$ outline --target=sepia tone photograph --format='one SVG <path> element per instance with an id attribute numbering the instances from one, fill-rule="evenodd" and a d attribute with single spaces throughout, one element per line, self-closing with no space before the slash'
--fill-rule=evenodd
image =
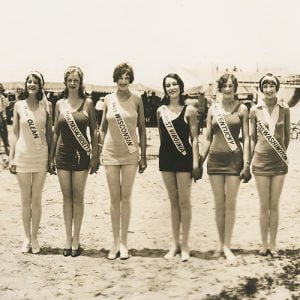
<path id="1" fill-rule="evenodd" d="M 300 33 L 299 11 L 300 5 L 297 0 L 278 1 L 264 0 L 151 0 L 43 0 L 10 0 L 2 3 L 0 61 L 0 299 L 126 299 L 130 300 L 175 299 L 193 300 L 300 299 L 300 234 L 298 229 L 300 216 L 300 158 L 300 61 L 298 37 Z"/>

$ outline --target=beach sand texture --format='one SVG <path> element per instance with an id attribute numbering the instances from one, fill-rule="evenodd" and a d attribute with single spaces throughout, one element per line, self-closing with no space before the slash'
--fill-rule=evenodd
<path id="1" fill-rule="evenodd" d="M 241 299 L 253 298 L 278 299 L 289 299 L 300 295 L 300 278 L 297 260 L 300 256 L 299 252 L 300 238 L 299 226 L 300 210 L 299 194 L 300 148 L 300 140 L 291 140 L 289 151 L 290 165 L 280 204 L 280 221 L 278 235 L 278 246 L 282 251 L 279 259 L 263 258 L 256 253 L 260 246 L 259 215 L 259 204 L 254 179 L 247 184 L 241 184 L 236 211 L 236 222 L 231 245 L 238 257 L 239 266 L 228 266 L 224 258 L 212 258 L 213 251 L 217 245 L 218 239 L 214 217 L 214 208 L 211 189 L 206 172 L 201 180 L 193 184 L 192 191 L 193 217 L 190 237 L 191 259 L 184 264 L 178 256 L 169 261 L 163 258 L 172 241 L 170 219 L 170 206 L 158 167 L 157 153 L 159 145 L 157 128 L 147 129 L 148 156 L 148 167 L 144 174 L 137 174 L 132 197 L 132 213 L 129 236 L 130 259 L 110 261 L 106 259 L 112 240 L 109 206 L 109 197 L 103 166 L 96 175 L 90 175 L 87 183 L 85 199 L 85 213 L 83 221 L 81 236 L 82 255 L 76 258 L 62 256 L 65 234 L 62 207 L 62 199 L 57 176 L 48 175 L 43 194 L 43 214 L 41 222 L 39 238 L 42 249 L 40 255 L 24 254 L 20 251 L 23 239 L 23 227 L 21 217 L 20 195 L 16 177 L 5 170 L 0 171 L 0 299 Z"/>

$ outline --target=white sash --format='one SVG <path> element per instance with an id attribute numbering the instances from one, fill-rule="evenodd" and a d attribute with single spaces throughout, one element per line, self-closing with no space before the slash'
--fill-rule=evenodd
<path id="1" fill-rule="evenodd" d="M 287 166 L 288 164 L 288 159 L 285 151 L 274 136 L 271 135 L 269 131 L 264 125 L 261 121 L 262 120 L 257 120 L 257 128 L 258 130 L 265 139 L 272 147 L 275 151 L 286 164 Z"/>
<path id="2" fill-rule="evenodd" d="M 78 142 L 82 148 L 86 151 L 89 156 L 91 151 L 90 149 L 90 145 L 88 141 L 86 139 L 83 134 L 78 127 L 74 119 L 72 114 L 69 110 L 64 107 L 63 106 L 62 112 L 64 116 L 71 131 Z"/>
<path id="3" fill-rule="evenodd" d="M 269 128 L 269 131 L 271 135 L 274 135 L 275 130 L 277 121 L 278 121 L 279 115 L 279 106 L 280 105 L 276 104 L 273 109 L 272 113 L 270 114 L 266 106 L 264 105 L 262 105 L 262 111 L 265 119 L 268 124 Z"/>
<path id="4" fill-rule="evenodd" d="M 161 111 L 162 119 L 163 123 L 169 135 L 175 146 L 180 153 L 185 156 L 187 153 L 183 143 L 180 138 L 175 129 L 172 122 L 169 118 L 166 112 L 166 107 L 164 106 L 162 106 L 162 113 Z"/>
<path id="5" fill-rule="evenodd" d="M 24 100 L 24 115 L 30 131 L 32 137 L 34 141 L 38 148 L 39 149 L 41 148 L 42 144 L 41 138 L 38 130 L 35 124 L 35 117 L 32 111 L 30 111 L 27 105 L 26 100 Z"/>
<path id="6" fill-rule="evenodd" d="M 133 153 L 138 150 L 137 149 L 134 143 L 126 124 L 119 112 L 118 109 L 117 104 L 115 100 L 111 98 L 112 104 L 112 111 L 116 122 L 124 141 L 128 147 L 129 153 Z"/>
<path id="7" fill-rule="evenodd" d="M 231 133 L 223 116 L 219 109 L 219 108 L 215 103 L 212 108 L 213 112 L 218 123 L 220 129 L 231 151 L 234 151 L 238 149 L 238 147 Z"/>

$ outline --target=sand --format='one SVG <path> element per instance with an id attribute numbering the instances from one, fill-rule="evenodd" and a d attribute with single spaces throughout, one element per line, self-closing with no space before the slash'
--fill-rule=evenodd
<path id="1" fill-rule="evenodd" d="M 82 255 L 76 258 L 64 257 L 62 253 L 65 236 L 62 208 L 62 199 L 57 176 L 48 175 L 43 194 L 43 214 L 40 227 L 39 240 L 42 248 L 40 255 L 24 254 L 20 252 L 23 239 L 23 229 L 21 217 L 20 196 L 16 178 L 5 169 L 0 172 L 0 299 L 200 299 L 245 299 L 249 298 L 280 299 L 292 299 L 300 294 L 300 268 L 298 264 L 300 239 L 299 226 L 300 204 L 299 200 L 300 140 L 292 140 L 289 148 L 290 170 L 286 180 L 280 206 L 280 220 L 278 236 L 278 246 L 282 250 L 280 259 L 274 259 L 258 256 L 257 251 L 260 245 L 259 219 L 259 204 L 254 179 L 247 184 L 241 184 L 236 212 L 236 222 L 233 235 L 232 246 L 238 256 L 239 266 L 229 266 L 223 258 L 213 258 L 212 254 L 217 245 L 218 240 L 214 217 L 214 208 L 211 189 L 205 172 L 203 179 L 194 184 L 192 188 L 193 217 L 190 237 L 191 259 L 183 264 L 178 256 L 171 260 L 162 258 L 171 244 L 170 206 L 158 167 L 158 136 L 157 129 L 147 129 L 148 139 L 148 167 L 144 174 L 137 174 L 132 199 L 132 215 L 129 234 L 130 259 L 125 261 L 118 259 L 114 261 L 107 260 L 106 256 L 112 241 L 109 207 L 109 196 L 103 167 L 96 175 L 90 175 L 87 183 L 85 201 L 85 212 L 81 235 Z"/>

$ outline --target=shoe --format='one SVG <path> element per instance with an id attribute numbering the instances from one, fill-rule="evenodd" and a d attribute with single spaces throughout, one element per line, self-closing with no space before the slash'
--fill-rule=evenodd
<path id="1" fill-rule="evenodd" d="M 65 256 L 66 257 L 71 255 L 72 249 L 70 248 L 64 248 L 63 251 L 63 256 Z"/>
<path id="2" fill-rule="evenodd" d="M 23 241 L 23 242 L 21 250 L 22 253 L 29 253 L 30 249 L 30 241 L 26 239 Z"/>
<path id="3" fill-rule="evenodd" d="M 119 251 L 115 253 L 114 253 L 110 251 L 107 257 L 109 260 L 114 260 L 118 257 L 120 256 L 120 252 Z"/>
<path id="4" fill-rule="evenodd" d="M 125 250 L 120 251 L 120 258 L 121 260 L 125 260 L 129 259 L 130 256 L 127 249 L 123 249 Z"/>
<path id="5" fill-rule="evenodd" d="M 190 255 L 189 251 L 181 251 L 181 261 L 183 262 L 187 262 L 189 260 L 190 256 Z"/>
<path id="6" fill-rule="evenodd" d="M 263 256 L 268 256 L 270 250 L 268 249 L 264 250 L 262 249 L 258 251 L 258 255 Z"/>
<path id="7" fill-rule="evenodd" d="M 32 253 L 35 254 L 39 254 L 40 252 L 40 248 L 39 244 L 37 240 L 33 240 L 31 244 L 32 246 Z"/>
<path id="8" fill-rule="evenodd" d="M 71 249 L 71 257 L 76 257 L 80 255 L 80 247 L 79 245 L 77 249 Z"/>
<path id="9" fill-rule="evenodd" d="M 270 256 L 274 259 L 275 258 L 280 258 L 280 255 L 279 250 L 271 250 L 273 251 L 269 250 L 269 252 Z"/>

